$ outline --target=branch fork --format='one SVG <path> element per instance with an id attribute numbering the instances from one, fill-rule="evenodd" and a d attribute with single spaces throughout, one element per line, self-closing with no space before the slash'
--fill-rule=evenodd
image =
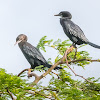
<path id="1" fill-rule="evenodd" d="M 87 61 L 96 62 L 100 62 L 100 60 L 96 60 L 84 59 L 77 60 L 69 61 L 68 63 L 67 56 L 73 49 L 74 48 L 75 48 L 73 44 L 69 49 L 68 47 L 64 55 L 61 59 L 62 60 L 60 60 L 49 68 L 46 72 L 39 76 L 32 72 L 29 74 L 29 78 L 30 77 L 34 76 L 35 78 L 34 82 L 33 83 L 37 84 L 41 79 L 51 72 L 52 72 L 52 71 L 57 65 L 61 64 L 65 64 L 66 62 L 66 64 L 69 68 L 74 74 L 76 76 L 78 76 L 82 78 L 88 82 L 92 83 L 94 82 L 90 81 L 82 76 L 75 73 L 73 69 L 69 66 L 69 63 L 72 63 L 80 61 L 85 61 L 83 60 Z M 30 69 L 24 69 L 23 71 L 18 74 L 19 77 L 24 71 L 28 71 Z M 67 61 L 64 61 L 65 60 Z"/>

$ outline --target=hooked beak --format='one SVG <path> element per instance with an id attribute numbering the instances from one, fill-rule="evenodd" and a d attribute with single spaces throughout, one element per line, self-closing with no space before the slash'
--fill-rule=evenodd
<path id="1" fill-rule="evenodd" d="M 20 41 L 16 41 L 16 44 L 15 42 L 14 46 L 22 41 L 23 40 L 18 40 Z"/>
<path id="2" fill-rule="evenodd" d="M 53 16 L 62 16 L 59 14 L 55 15 Z"/>

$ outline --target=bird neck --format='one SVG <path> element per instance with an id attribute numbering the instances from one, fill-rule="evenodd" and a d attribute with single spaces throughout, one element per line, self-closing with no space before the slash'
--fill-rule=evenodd
<path id="1" fill-rule="evenodd" d="M 23 41 L 19 43 L 18 42 L 19 47 L 21 47 L 25 44 L 26 44 L 27 41 Z"/>
<path id="2" fill-rule="evenodd" d="M 64 19 L 71 20 L 69 17 L 61 17 L 61 19 Z"/>

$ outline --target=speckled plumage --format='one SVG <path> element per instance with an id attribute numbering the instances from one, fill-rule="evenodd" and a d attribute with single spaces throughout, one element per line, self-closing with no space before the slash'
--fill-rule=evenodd
<path id="1" fill-rule="evenodd" d="M 30 64 L 32 69 L 33 69 L 37 66 L 44 65 L 42 66 L 50 68 L 51 66 L 51 65 L 47 63 L 47 62 L 41 53 L 37 48 L 33 46 L 29 43 L 27 41 L 27 36 L 23 34 L 20 34 L 16 39 L 16 43 L 17 41 L 19 46 L 19 47 L 27 60 Z M 54 69 L 61 69 L 61 67 L 57 67 Z M 18 42 L 19 40 L 21 42 Z"/>
<path id="2" fill-rule="evenodd" d="M 95 44 L 90 42 L 86 37 L 80 27 L 71 21 L 72 16 L 70 12 L 66 11 L 63 11 L 61 12 L 57 15 L 54 16 L 61 16 L 60 21 L 61 24 L 65 33 L 71 41 L 75 44 L 79 45 L 84 44 L 88 44 L 96 48 L 99 48 L 100 50 L 100 46 L 99 46 Z"/>

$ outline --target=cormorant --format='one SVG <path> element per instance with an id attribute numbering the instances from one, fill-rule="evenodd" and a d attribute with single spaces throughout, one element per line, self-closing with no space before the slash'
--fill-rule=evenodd
<path id="1" fill-rule="evenodd" d="M 66 11 L 63 11 L 58 14 L 54 16 L 61 16 L 60 20 L 60 24 L 61 24 L 65 33 L 73 43 L 74 45 L 78 44 L 76 45 L 87 44 L 88 44 L 96 48 L 100 49 L 100 46 L 99 46 L 95 44 L 90 42 L 86 37 L 80 27 L 71 21 L 72 16 L 70 12 Z"/>
<path id="2" fill-rule="evenodd" d="M 31 69 L 33 69 L 37 66 L 43 65 L 45 67 L 51 68 L 49 67 L 53 66 L 47 63 L 47 62 L 43 56 L 37 48 L 33 46 L 29 43 L 27 41 L 27 36 L 23 34 L 20 34 L 16 39 L 16 43 L 14 44 L 17 44 L 18 42 L 19 47 L 27 60 L 30 64 L 31 65 Z M 61 67 L 57 67 L 54 69 L 63 69 Z"/>

